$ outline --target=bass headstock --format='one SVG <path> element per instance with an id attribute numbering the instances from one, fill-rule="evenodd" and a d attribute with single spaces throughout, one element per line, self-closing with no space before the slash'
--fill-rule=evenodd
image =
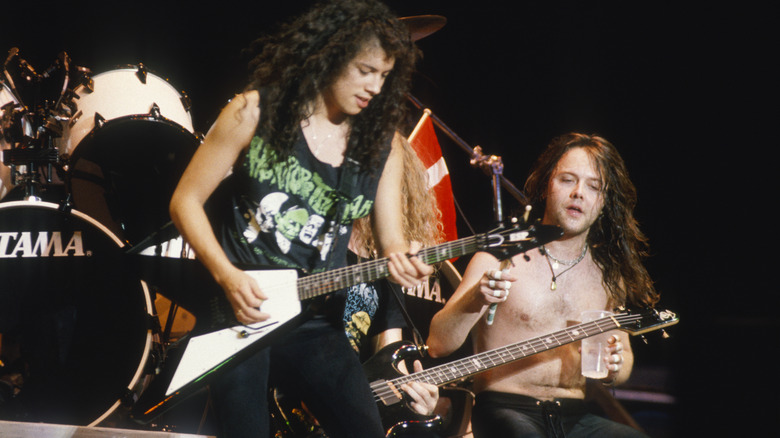
<path id="1" fill-rule="evenodd" d="M 544 225 L 540 223 L 535 223 L 529 224 L 525 221 L 520 222 L 514 219 L 509 225 L 502 225 L 491 231 L 485 234 L 485 239 L 482 250 L 489 253 L 500 260 L 504 260 L 509 259 L 518 254 L 523 253 L 557 239 L 563 235 L 563 231 L 560 227 L 552 225 Z"/>
<path id="2" fill-rule="evenodd" d="M 615 315 L 614 317 L 620 325 L 619 329 L 625 331 L 634 336 L 644 334 L 653 331 L 660 330 L 678 323 L 679 321 L 677 314 L 669 310 L 647 309 L 638 313 L 627 311 Z"/>

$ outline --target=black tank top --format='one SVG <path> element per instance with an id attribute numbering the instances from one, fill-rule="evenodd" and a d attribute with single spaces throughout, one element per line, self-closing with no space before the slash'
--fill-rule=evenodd
<path id="1" fill-rule="evenodd" d="M 379 179 L 390 148 L 389 141 L 381 166 L 373 171 L 364 171 L 352 160 L 346 159 L 338 168 L 319 161 L 311 152 L 300 128 L 299 135 L 288 158 L 271 163 L 272 151 L 260 135 L 255 136 L 242 159 L 209 200 L 209 214 L 216 234 L 230 260 L 238 264 L 266 265 L 287 268 L 297 268 L 309 274 L 345 266 L 348 243 L 353 221 L 368 214 L 373 206 Z"/>

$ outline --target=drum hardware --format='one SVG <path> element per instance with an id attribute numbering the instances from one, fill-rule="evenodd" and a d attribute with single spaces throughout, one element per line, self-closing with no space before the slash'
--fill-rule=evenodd
<path id="1" fill-rule="evenodd" d="M 136 75 L 143 84 L 146 84 L 147 76 L 147 72 L 146 67 L 144 64 L 140 63 L 137 67 Z"/>
<path id="2" fill-rule="evenodd" d="M 38 196 L 39 188 L 41 184 L 40 179 L 42 173 L 38 171 L 42 164 L 48 169 L 42 174 L 46 183 L 51 184 L 54 170 L 54 166 L 58 161 L 58 153 L 56 149 L 24 148 L 9 149 L 11 150 L 2 151 L 2 162 L 10 167 L 11 171 L 11 181 L 16 185 L 24 187 L 24 199 L 29 200 L 41 200 Z M 21 165 L 23 172 L 18 170 Z"/>
<path id="3" fill-rule="evenodd" d="M 171 192 L 202 137 L 192 127 L 189 98 L 141 64 L 95 75 L 88 69 L 71 65 L 66 53 L 61 54 L 56 63 L 40 74 L 12 48 L 0 75 L 0 199 L 13 187 L 14 194 L 0 202 L 0 279 L 0 333 L 6 351 L 22 332 L 26 334 L 17 340 L 36 354 L 22 359 L 35 368 L 15 390 L 20 396 L 0 409 L 0 419 L 13 419 L 17 412 L 27 419 L 34 417 L 39 421 L 94 425 L 123 413 L 117 408 L 131 406 L 152 378 L 163 371 L 176 315 L 187 313 L 174 302 L 167 310 L 165 328 L 149 296 L 148 284 L 133 274 L 124 281 L 114 271 L 127 275 L 121 248 L 147 234 L 139 221 L 119 208 L 114 211 L 119 227 L 111 229 L 112 221 L 91 216 L 92 203 L 108 203 L 132 210 L 145 220 L 167 212 L 167 191 Z M 53 327 L 36 327 L 41 336 L 28 329 L 40 316 L 32 317 L 25 300 L 61 301 L 69 310 L 61 309 L 57 318 L 67 316 L 66 333 L 49 332 Z M 41 196 L 49 184 L 61 184 L 66 194 L 48 203 Z M 37 260 L 58 270 L 52 273 L 33 269 Z M 108 258 L 102 269 L 84 269 L 101 258 Z M 59 348 L 63 362 L 43 360 L 46 355 L 54 355 Z M 92 252 L 86 241 L 101 241 L 101 250 Z M 86 227 L 77 234 L 68 227 L 74 223 Z M 99 187 L 100 193 L 83 189 L 83 185 Z M 156 197 L 160 198 L 158 204 L 144 201 Z M 110 312 L 112 306 L 120 306 L 119 312 Z M 110 281 L 121 281 L 121 285 L 107 285 Z M 2 366 L 4 378 L 10 367 Z M 94 333 L 84 332 L 82 323 Z M 110 367 L 100 362 L 111 359 Z"/>
<path id="4" fill-rule="evenodd" d="M 63 172 L 56 143 L 63 133 L 63 122 L 67 120 L 59 109 L 70 94 L 69 86 L 72 78 L 81 78 L 87 69 L 71 65 L 69 56 L 64 52 L 60 53 L 54 63 L 40 75 L 26 60 L 20 57 L 18 48 L 12 48 L 3 65 L 2 83 L 4 95 L 0 102 L 2 113 L 0 125 L 2 157 L 0 172 L 3 178 L 3 193 L 14 187 L 23 192 L 21 199 L 32 200 L 40 200 L 44 191 L 43 186 L 60 185 Z"/>

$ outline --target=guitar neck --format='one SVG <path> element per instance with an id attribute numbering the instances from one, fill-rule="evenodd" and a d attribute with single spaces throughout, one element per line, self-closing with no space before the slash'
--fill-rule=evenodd
<path id="1" fill-rule="evenodd" d="M 297 283 L 299 296 L 301 300 L 313 298 L 361 283 L 366 283 L 382 279 L 390 275 L 388 268 L 389 258 L 382 258 L 355 265 L 298 278 Z M 420 250 L 416 255 L 420 260 L 429 265 L 473 253 L 484 247 L 486 242 L 491 237 L 488 233 L 460 239 Z"/>
<path id="2" fill-rule="evenodd" d="M 408 375 L 402 376 L 389 382 L 395 387 L 411 381 L 422 381 L 439 386 L 486 371 L 492 368 L 522 359 L 526 357 L 611 330 L 619 328 L 626 318 L 638 318 L 625 314 L 606 317 L 593 321 L 579 324 L 550 334 L 484 352 Z"/>

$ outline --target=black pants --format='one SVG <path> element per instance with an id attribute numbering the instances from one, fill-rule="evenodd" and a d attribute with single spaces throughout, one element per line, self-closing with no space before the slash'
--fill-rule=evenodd
<path id="1" fill-rule="evenodd" d="M 610 437 L 646 437 L 643 433 L 630 427 L 589 413 L 585 401 L 575 399 L 558 399 L 551 401 L 542 401 L 522 395 L 487 391 L 477 394 L 472 414 L 472 427 L 475 438 L 516 438 L 547 437 L 551 438 Z"/>
<path id="2" fill-rule="evenodd" d="M 212 399 L 220 429 L 220 438 L 255 437 L 266 437 L 270 435 L 268 396 L 268 376 L 272 385 L 280 389 L 286 397 L 299 397 L 312 412 L 330 438 L 352 437 L 359 438 L 379 438 L 384 436 L 377 406 L 358 358 L 347 341 L 342 325 L 322 318 L 316 318 L 307 322 L 268 348 L 242 363 L 219 378 L 212 384 Z"/>

